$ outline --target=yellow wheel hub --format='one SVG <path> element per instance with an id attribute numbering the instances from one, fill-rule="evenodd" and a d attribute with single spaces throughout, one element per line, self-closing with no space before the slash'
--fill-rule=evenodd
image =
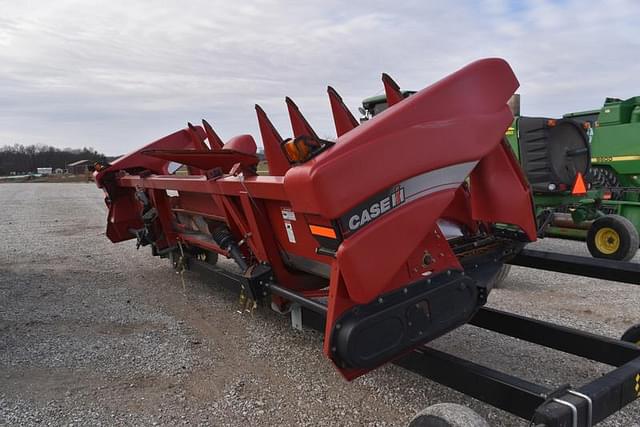
<path id="1" fill-rule="evenodd" d="M 595 245 L 598 250 L 603 254 L 610 255 L 614 253 L 619 250 L 620 244 L 620 237 L 617 231 L 608 227 L 604 227 L 596 232 L 595 239 Z"/>

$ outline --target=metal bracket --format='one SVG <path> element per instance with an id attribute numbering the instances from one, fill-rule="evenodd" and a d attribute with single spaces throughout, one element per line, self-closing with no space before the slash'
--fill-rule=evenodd
<path id="1" fill-rule="evenodd" d="M 302 331 L 303 329 L 302 314 L 302 310 L 300 305 L 298 304 L 292 304 L 291 307 L 291 316 L 292 328 L 296 330 Z"/>
<path id="2" fill-rule="evenodd" d="M 593 403 L 591 398 L 585 394 L 572 390 L 567 390 L 568 393 L 581 398 L 585 400 L 586 401 L 588 406 L 588 410 L 587 427 L 592 427 L 593 413 Z"/>
<path id="3" fill-rule="evenodd" d="M 552 398 L 552 401 L 559 404 L 566 406 L 570 408 L 572 413 L 572 427 L 578 427 L 578 418 L 577 407 L 571 403 L 567 401 L 556 398 Z"/>

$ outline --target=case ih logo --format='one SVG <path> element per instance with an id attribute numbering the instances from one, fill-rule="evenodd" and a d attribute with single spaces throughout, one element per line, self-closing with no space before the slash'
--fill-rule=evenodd
<path id="1" fill-rule="evenodd" d="M 440 191 L 453 190 L 457 189 L 477 164 L 477 160 L 469 162 L 452 165 L 426 172 L 412 177 L 397 184 L 392 187 L 373 196 L 366 201 L 349 211 L 339 219 L 340 228 L 344 237 L 348 236 L 382 215 L 404 203 L 408 203 Z"/>
<path id="2" fill-rule="evenodd" d="M 397 186 L 392 188 L 390 194 L 386 194 L 382 199 L 378 199 L 372 202 L 370 201 L 358 208 L 347 216 L 348 218 L 347 224 L 349 232 L 355 231 L 369 222 L 399 205 L 405 201 L 404 187 Z"/>

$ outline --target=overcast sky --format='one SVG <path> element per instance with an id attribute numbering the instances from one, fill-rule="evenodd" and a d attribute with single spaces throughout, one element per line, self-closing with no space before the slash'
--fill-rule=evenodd
<path id="1" fill-rule="evenodd" d="M 628 97 L 640 94 L 640 0 L 598 1 L 329 1 L 142 1 L 0 0 L 0 144 L 36 143 L 67 147 L 91 146 L 110 155 L 121 154 L 183 127 L 187 122 L 208 118 L 224 140 L 241 133 L 252 133 L 260 144 L 253 106 L 260 103 L 285 137 L 290 133 L 283 96 L 290 95 L 322 137 L 334 135 L 325 85 L 334 85 L 355 115 L 363 97 L 382 93 L 380 74 L 387 71 L 405 89 L 420 89 L 477 58 L 496 56 L 507 59 L 521 82 L 522 114 L 552 116 L 575 110 L 598 108 L 606 96 Z"/>

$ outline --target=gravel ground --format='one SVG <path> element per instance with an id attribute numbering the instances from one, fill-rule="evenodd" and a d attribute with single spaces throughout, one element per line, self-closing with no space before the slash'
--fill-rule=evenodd
<path id="1" fill-rule="evenodd" d="M 90 184 L 0 184 L 0 425 L 316 425 L 403 425 L 418 411 L 437 402 L 465 403 L 486 418 L 492 426 L 527 425 L 520 419 L 391 365 L 349 383 L 343 380 L 321 352 L 321 335 L 311 331 L 293 331 L 286 318 L 262 308 L 251 315 L 237 313 L 237 298 L 197 274 L 186 274 L 186 289 L 164 260 L 151 257 L 147 250 L 136 251 L 132 242 L 113 245 L 104 237 L 105 215 L 101 192 Z M 640 287 L 514 267 L 505 287 L 491 293 L 489 305 L 615 337 L 640 319 Z M 558 385 L 567 381 L 577 386 L 610 370 L 605 366 L 466 326 L 434 342 L 435 347 L 543 384 Z M 640 405 L 636 402 L 601 424 L 609 426 L 640 426 Z M 535 245 L 586 256 L 586 248 L 580 243 L 548 239 Z"/>

